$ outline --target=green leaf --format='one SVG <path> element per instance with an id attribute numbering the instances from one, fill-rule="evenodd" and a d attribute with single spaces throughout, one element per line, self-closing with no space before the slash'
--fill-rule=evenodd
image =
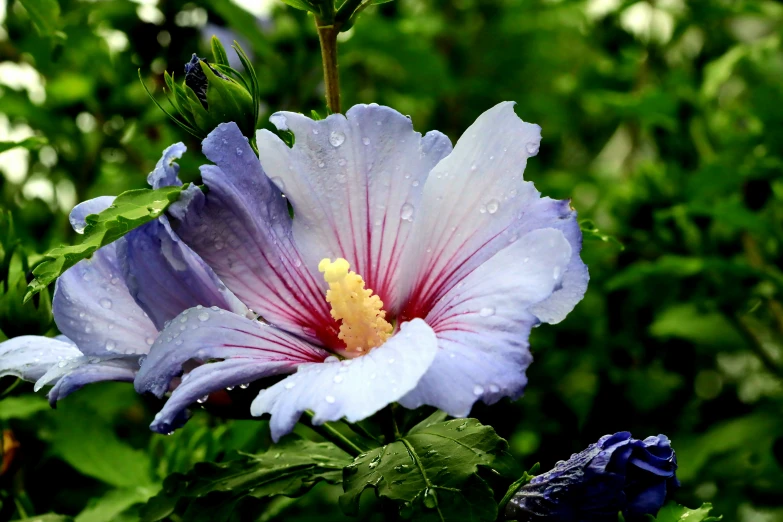
<path id="1" fill-rule="evenodd" d="M 18 142 L 6 141 L 0 141 L 0 153 L 4 152 L 11 149 L 19 147 L 25 148 L 29 150 L 40 148 L 42 146 L 47 143 L 46 138 L 42 137 L 33 136 Z"/>
<path id="2" fill-rule="evenodd" d="M 144 452 L 133 448 L 119 439 L 108 422 L 99 415 L 76 401 L 59 405 L 58 415 L 54 416 L 56 428 L 52 436 L 52 450 L 61 458 L 81 473 L 94 478 L 118 488 L 136 488 L 152 485 L 150 457 Z"/>
<path id="3" fill-rule="evenodd" d="M 176 201 L 184 187 L 164 187 L 156 190 L 150 189 L 130 190 L 119 195 L 111 206 L 99 214 L 87 216 L 87 224 L 81 244 L 56 247 L 45 254 L 45 259 L 33 271 L 34 279 L 30 282 L 24 301 L 27 302 L 31 297 L 45 288 L 66 270 L 81 260 L 89 257 L 99 248 L 113 242 L 132 230 L 160 216 L 170 204 Z"/>
<path id="4" fill-rule="evenodd" d="M 246 496 L 260 498 L 282 495 L 294 497 L 304 494 L 318 482 L 323 481 L 333 484 L 341 482 L 344 467 L 351 463 L 351 457 L 332 443 L 321 443 L 289 437 L 266 452 L 258 455 L 239 453 L 234 459 L 221 463 L 200 462 L 187 474 L 174 473 L 164 481 L 163 491 L 149 502 L 143 513 L 145 522 L 160 520 L 170 515 L 181 501 L 183 505 L 194 502 L 213 492 L 219 492 L 216 500 L 221 504 L 229 503 Z"/>
<path id="5" fill-rule="evenodd" d="M 226 51 L 224 47 L 220 41 L 214 34 L 211 39 L 211 47 L 215 64 L 225 66 L 230 66 Z"/>
<path id="6" fill-rule="evenodd" d="M 340 506 L 347 515 L 358 514 L 361 493 L 368 488 L 374 488 L 377 495 L 400 503 L 402 513 L 417 512 L 417 520 L 492 521 L 498 514 L 492 490 L 478 475 L 479 466 L 491 468 L 497 473 L 511 477 L 518 476 L 516 465 L 507 450 L 507 444 L 491 427 L 481 425 L 476 419 L 457 419 L 450 421 L 418 426 L 400 440 L 357 457 L 344 471 L 344 494 L 340 498 Z"/>
<path id="7" fill-rule="evenodd" d="M 658 516 L 654 520 L 658 522 L 716 522 L 722 519 L 722 516 L 709 516 L 712 506 L 710 503 L 705 503 L 699 508 L 692 510 L 671 501 L 659 511 Z"/>
<path id="8" fill-rule="evenodd" d="M 3 399 L 0 403 L 0 420 L 19 419 L 25 419 L 30 417 L 39 412 L 49 409 L 49 405 L 44 397 L 36 395 L 26 395 L 17 397 L 10 397 Z"/>
<path id="9" fill-rule="evenodd" d="M 613 236 L 601 233 L 592 220 L 583 220 L 578 223 L 584 239 L 591 240 L 595 240 L 615 244 L 621 251 L 625 249 L 623 243 Z"/>
<path id="10" fill-rule="evenodd" d="M 523 473 L 522 477 L 521 477 L 509 486 L 508 490 L 501 501 L 498 506 L 499 510 L 501 513 L 510 500 L 519 489 L 530 482 L 537 474 L 540 468 L 540 463 L 536 463 L 531 469 Z"/>
<path id="11" fill-rule="evenodd" d="M 52 37 L 62 40 L 66 37 L 59 29 L 59 23 L 60 7 L 56 0 L 19 0 L 26 10 L 34 26 L 39 34 L 43 36 Z"/>
<path id="12" fill-rule="evenodd" d="M 92 499 L 86 508 L 75 518 L 75 522 L 112 522 L 116 520 L 119 515 L 135 504 L 146 502 L 150 497 L 156 493 L 158 487 L 141 487 L 139 488 L 118 489 L 110 491 L 102 497 L 96 499 Z"/>
<path id="13" fill-rule="evenodd" d="M 53 513 L 48 514 L 40 515 L 22 519 L 16 522 L 73 522 L 74 520 L 72 517 Z"/>
<path id="14" fill-rule="evenodd" d="M 301 10 L 308 11 L 317 12 L 317 9 L 310 3 L 303 0 L 282 0 L 282 2 L 294 8 Z"/>

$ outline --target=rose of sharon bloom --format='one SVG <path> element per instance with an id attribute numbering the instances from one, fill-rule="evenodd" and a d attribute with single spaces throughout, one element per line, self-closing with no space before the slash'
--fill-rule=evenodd
<path id="1" fill-rule="evenodd" d="M 527 346 L 530 329 L 542 322 L 558 323 L 584 295 L 588 280 L 587 268 L 580 260 L 581 234 L 569 202 L 544 198 L 522 176 L 528 158 L 539 151 L 540 127 L 519 120 L 511 103 L 503 103 L 482 114 L 453 148 L 447 137 L 435 131 L 423 136 L 413 130 L 410 119 L 387 107 L 362 104 L 318 122 L 295 113 L 275 113 L 270 119 L 280 129 L 293 132 L 296 143 L 290 148 L 271 131 L 257 132 L 258 158 L 233 122 L 220 125 L 203 142 L 203 153 L 215 164 L 202 167 L 202 177 L 209 190 L 189 189 L 172 213 L 177 234 L 207 263 L 234 294 L 263 318 L 263 323 L 223 310 L 190 311 L 174 320 L 158 337 L 134 382 L 138 391 L 163 395 L 188 361 L 204 363 L 187 374 L 151 427 L 169 433 L 185 407 L 213 391 L 275 374 L 292 374 L 261 392 L 250 407 L 254 416 L 270 413 L 274 440 L 289 432 L 305 410 L 313 410 L 316 424 L 342 418 L 355 422 L 396 401 L 409 408 L 432 404 L 454 416 L 467 416 L 476 400 L 491 404 L 502 398 L 520 396 L 526 383 L 525 371 L 532 359 Z"/>
<path id="2" fill-rule="evenodd" d="M 622 511 L 626 521 L 639 520 L 646 515 L 655 515 L 664 503 L 668 491 L 680 485 L 675 474 L 677 467 L 676 456 L 666 435 L 651 436 L 643 440 L 632 439 L 629 432 L 621 432 L 613 435 L 606 435 L 580 453 L 572 455 L 568 461 L 561 461 L 554 469 L 535 477 L 518 491 L 507 504 L 505 518 L 521 522 L 543 520 L 556 522 L 613 521 L 617 519 L 618 512 Z"/>
<path id="3" fill-rule="evenodd" d="M 54 385 L 48 395 L 51 404 L 89 383 L 100 381 L 133 381 L 142 360 L 165 323 L 193 305 L 218 306 L 243 314 L 248 311 L 217 278 L 211 269 L 173 233 L 165 216 L 130 232 L 123 238 L 96 251 L 91 259 L 81 261 L 64 273 L 57 281 L 53 301 L 53 313 L 56 324 L 63 335 L 53 338 L 34 336 L 17 337 L 0 344 L 0 376 L 13 375 L 36 383 L 36 390 L 47 384 Z M 182 183 L 177 179 L 178 166 L 172 162 L 186 150 L 183 144 L 176 144 L 166 150 L 148 180 L 154 188 Z M 75 231 L 84 233 L 86 215 L 98 213 L 112 204 L 114 197 L 104 196 L 77 205 L 70 214 L 70 221 Z"/>

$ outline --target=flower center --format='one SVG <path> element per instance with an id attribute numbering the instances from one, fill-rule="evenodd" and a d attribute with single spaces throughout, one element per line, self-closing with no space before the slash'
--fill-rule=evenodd
<path id="1" fill-rule="evenodd" d="M 338 258 L 333 262 L 327 257 L 319 262 L 318 270 L 324 274 L 324 279 L 329 285 L 325 300 L 331 305 L 331 316 L 336 320 L 342 321 L 338 337 L 345 343 L 346 351 L 360 355 L 384 343 L 391 335 L 393 328 L 391 324 L 385 320 L 386 313 L 383 309 L 383 301 L 369 289 L 365 289 L 365 282 L 361 276 L 350 270 L 350 265 L 344 258 Z"/>

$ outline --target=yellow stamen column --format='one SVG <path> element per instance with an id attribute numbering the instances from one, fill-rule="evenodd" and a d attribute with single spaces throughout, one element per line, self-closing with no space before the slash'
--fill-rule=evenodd
<path id="1" fill-rule="evenodd" d="M 391 335 L 393 328 L 391 324 L 385 320 L 386 313 L 383 309 L 383 301 L 369 289 L 365 289 L 365 282 L 361 276 L 350 270 L 350 265 L 344 258 L 338 258 L 333 262 L 327 257 L 320 262 L 318 267 L 329 287 L 325 298 L 331 306 L 331 316 L 336 320 L 342 321 L 338 337 L 345 343 L 347 351 L 354 352 L 359 355 L 383 344 Z"/>

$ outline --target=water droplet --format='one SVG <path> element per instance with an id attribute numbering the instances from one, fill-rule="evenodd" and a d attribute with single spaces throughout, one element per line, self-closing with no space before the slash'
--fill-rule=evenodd
<path id="1" fill-rule="evenodd" d="M 318 135 L 319 133 L 319 131 L 318 130 L 314 128 L 312 131 L 314 135 Z"/>
<path id="2" fill-rule="evenodd" d="M 64 368 L 67 364 L 67 362 L 65 361 L 61 361 L 58 363 L 58 367 L 60 368 Z"/>
<path id="3" fill-rule="evenodd" d="M 362 143 L 366 146 L 370 144 L 370 139 L 368 137 L 364 137 L 363 139 L 362 137 Z"/>
<path id="4" fill-rule="evenodd" d="M 138 362 L 139 367 L 141 367 L 146 359 L 146 356 L 143 355 L 139 357 Z"/>
<path id="5" fill-rule="evenodd" d="M 286 383 L 284 387 L 289 390 L 296 386 L 296 382 L 294 381 L 290 381 Z"/>
<path id="6" fill-rule="evenodd" d="M 339 362 L 339 358 L 335 357 L 337 356 L 330 355 L 322 362 L 327 363 L 334 363 Z"/>
<path id="7" fill-rule="evenodd" d="M 410 471 L 410 466 L 406 465 L 407 464 L 403 464 L 394 467 L 394 470 L 401 473 L 406 473 Z"/>
<path id="8" fill-rule="evenodd" d="M 492 384 L 490 385 L 489 386 L 489 391 L 492 393 L 497 393 L 501 390 L 500 389 L 497 385 L 493 384 Z"/>
<path id="9" fill-rule="evenodd" d="M 405 203 L 401 209 L 401 219 L 405 221 L 413 221 L 414 206 L 409 203 Z"/>
<path id="10" fill-rule="evenodd" d="M 249 387 L 249 383 L 242 383 L 244 384 L 240 384 L 239 387 L 241 389 L 247 389 Z"/>
<path id="11" fill-rule="evenodd" d="M 108 298 L 104 298 L 99 300 L 99 302 L 102 307 L 106 309 L 111 309 L 112 305 L 112 301 Z"/>
<path id="12" fill-rule="evenodd" d="M 325 162 L 322 161 L 318 163 L 318 165 L 320 168 L 324 168 L 325 166 Z"/>
<path id="13" fill-rule="evenodd" d="M 152 337 L 147 337 L 145 340 L 146 343 L 151 346 L 152 345 L 154 344 L 155 339 Z"/>
<path id="14" fill-rule="evenodd" d="M 527 143 L 525 147 L 526 147 L 527 152 L 532 156 L 538 155 L 537 154 L 539 150 L 539 143 L 534 141 L 532 141 Z"/>
<path id="15" fill-rule="evenodd" d="M 210 396 L 206 395 L 202 397 L 198 399 L 197 398 L 197 403 L 202 404 L 206 402 Z"/>
<path id="16" fill-rule="evenodd" d="M 224 389 L 226 389 L 226 391 L 231 391 L 236 387 L 232 386 L 228 386 Z"/>
<path id="17" fill-rule="evenodd" d="M 485 307 L 480 309 L 479 314 L 482 317 L 488 317 L 494 315 L 495 311 L 496 310 L 492 307 Z"/>
<path id="18" fill-rule="evenodd" d="M 347 162 L 346 161 L 344 158 L 340 158 L 338 161 L 338 165 L 341 166 L 345 166 Z"/>
<path id="19" fill-rule="evenodd" d="M 116 344 L 114 341 L 110 340 L 106 342 L 105 347 L 107 351 L 112 351 L 116 348 Z"/>
<path id="20" fill-rule="evenodd" d="M 479 396 L 483 394 L 484 392 L 484 388 L 480 385 L 475 385 L 473 389 L 473 391 L 474 395 Z"/>
<path id="21" fill-rule="evenodd" d="M 412 184 L 413 187 L 418 187 L 419 185 L 419 181 L 415 180 L 417 181 L 413 181 Z"/>
<path id="22" fill-rule="evenodd" d="M 342 132 L 338 131 L 333 131 L 330 133 L 329 140 L 330 144 L 334 147 L 338 147 L 342 145 L 345 140 L 345 136 Z"/>
<path id="23" fill-rule="evenodd" d="M 481 205 L 479 209 L 480 213 L 483 214 L 487 212 L 487 207 L 485 205 Z"/>
<path id="24" fill-rule="evenodd" d="M 336 403 L 335 402 L 336 400 L 334 396 L 330 395 L 326 395 L 328 396 L 325 396 L 325 401 L 330 404 Z"/>
<path id="25" fill-rule="evenodd" d="M 206 312 L 203 312 L 199 313 L 197 317 L 198 317 L 199 321 L 204 322 L 208 320 L 209 318 L 209 314 Z"/>
<path id="26" fill-rule="evenodd" d="M 464 431 L 467 427 L 469 422 L 465 421 L 463 423 L 456 427 L 456 430 L 459 431 Z"/>
<path id="27" fill-rule="evenodd" d="M 424 505 L 428 508 L 433 509 L 437 506 L 437 497 L 435 491 L 431 488 L 427 488 L 424 493 L 423 501 Z"/>
<path id="28" fill-rule="evenodd" d="M 236 154 L 239 158 L 240 157 L 243 155 L 243 150 L 241 148 L 237 147 L 236 150 Z"/>
<path id="29" fill-rule="evenodd" d="M 80 318 L 86 317 L 85 316 L 85 312 L 81 312 L 78 314 Z"/>
<path id="30" fill-rule="evenodd" d="M 119 281 L 119 278 L 116 277 L 112 277 L 110 281 L 110 282 L 112 285 L 116 285 Z"/>
<path id="31" fill-rule="evenodd" d="M 555 267 L 553 273 L 553 279 L 556 280 L 559 278 L 560 274 L 560 267 Z"/>
<path id="32" fill-rule="evenodd" d="M 488 202 L 486 206 L 487 210 L 490 214 L 493 214 L 497 212 L 499 208 L 499 201 L 495 199 L 493 199 Z"/>
<path id="33" fill-rule="evenodd" d="M 100 362 L 100 358 L 96 357 L 92 357 L 94 358 L 90 358 L 89 361 L 92 364 L 96 364 Z M 140 360 L 140 366 L 141 364 L 141 358 Z"/>
<path id="34" fill-rule="evenodd" d="M 187 317 L 183 315 L 185 314 L 182 315 L 184 316 L 180 317 L 180 322 L 182 323 L 186 323 L 188 319 L 187 318 Z"/>
<path id="35" fill-rule="evenodd" d="M 334 382 L 339 384 L 340 383 L 343 381 L 343 376 L 341 375 L 336 375 L 333 379 Z"/>

